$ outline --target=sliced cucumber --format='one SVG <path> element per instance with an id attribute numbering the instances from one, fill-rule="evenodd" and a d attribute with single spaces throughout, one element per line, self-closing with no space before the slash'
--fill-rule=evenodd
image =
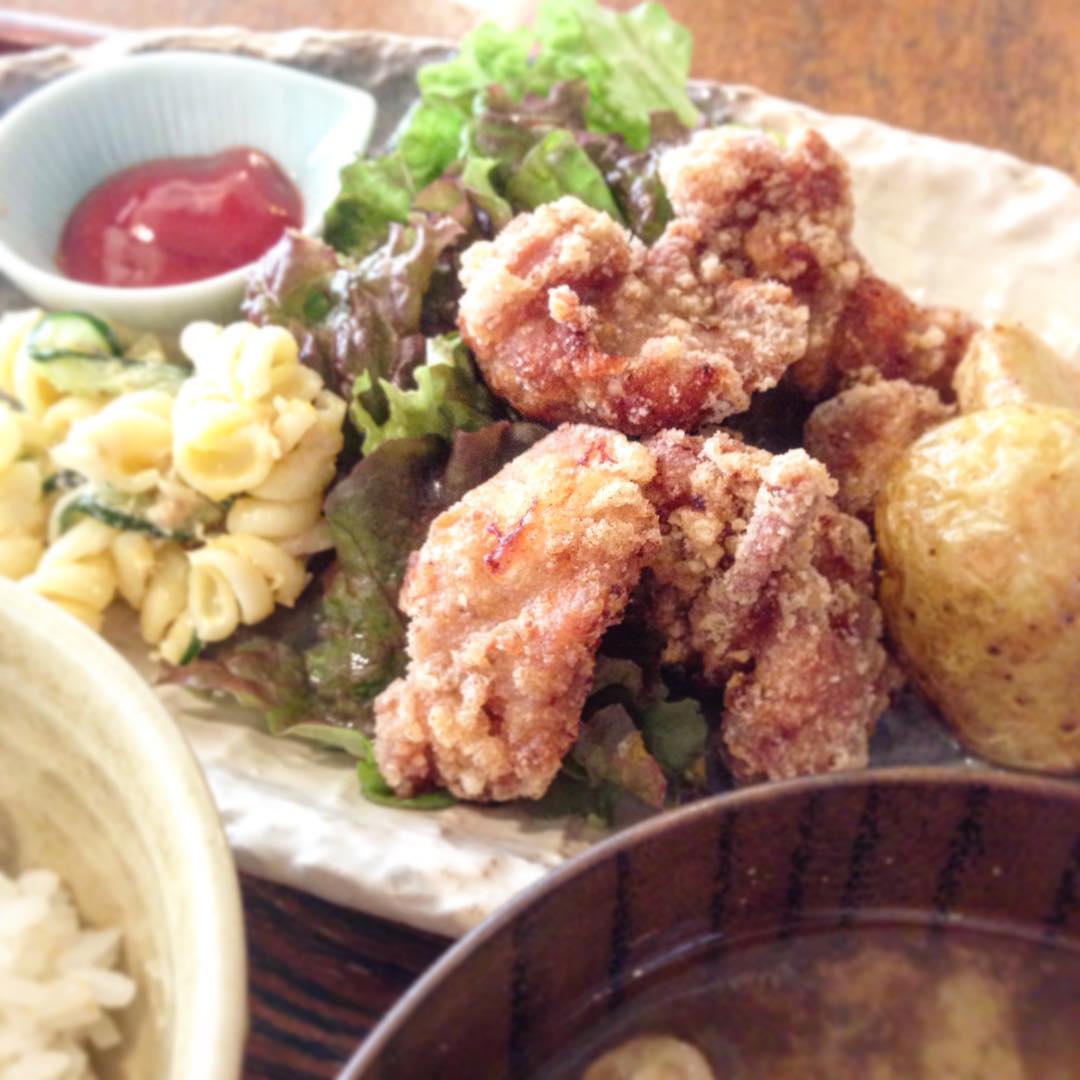
<path id="1" fill-rule="evenodd" d="M 86 478 L 79 473 L 69 469 L 62 469 L 46 477 L 42 484 L 42 494 L 47 495 L 70 491 L 86 483 Z"/>
<path id="2" fill-rule="evenodd" d="M 187 647 L 177 663 L 179 667 L 185 666 L 195 660 L 200 653 L 203 647 L 203 642 L 199 639 L 197 635 L 193 634 Z"/>
<path id="3" fill-rule="evenodd" d="M 148 362 L 127 360 L 122 358 L 91 357 L 65 353 L 45 359 L 35 355 L 34 359 L 39 365 L 44 376 L 59 392 L 82 396 L 100 394 L 119 395 L 131 391 L 155 389 L 175 394 L 181 384 L 191 373 L 191 368 L 171 362 Z"/>
<path id="4" fill-rule="evenodd" d="M 43 375 L 60 392 L 83 396 L 97 394 L 117 395 L 134 390 L 157 389 L 173 393 L 191 373 L 189 366 L 164 360 L 133 359 L 122 356 L 122 348 L 110 328 L 94 316 L 76 312 L 57 312 L 45 316 L 32 333 L 28 342 L 28 352 Z"/>
<path id="5" fill-rule="evenodd" d="M 155 538 L 183 541 L 195 540 L 203 529 L 221 524 L 228 508 L 191 492 L 189 501 L 182 506 L 169 505 L 161 495 L 131 495 L 103 486 L 88 486 L 85 490 L 73 496 L 61 512 L 58 525 L 61 533 L 67 530 L 82 516 L 91 517 L 119 531 L 143 532 Z"/>
<path id="6" fill-rule="evenodd" d="M 48 360 L 57 356 L 78 355 L 89 357 L 111 356 L 122 357 L 123 349 L 109 326 L 94 316 L 80 312 L 55 312 L 44 316 L 31 333 L 28 343 L 31 354 L 35 360 Z"/>

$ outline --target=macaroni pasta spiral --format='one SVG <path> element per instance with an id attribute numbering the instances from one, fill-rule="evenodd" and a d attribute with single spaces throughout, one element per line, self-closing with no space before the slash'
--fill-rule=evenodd
<path id="1" fill-rule="evenodd" d="M 180 337 L 181 349 L 195 367 L 195 376 L 201 392 L 208 392 L 228 400 L 252 403 L 268 401 L 277 398 L 311 400 L 322 387 L 321 377 L 313 370 L 300 364 L 296 341 L 288 331 L 278 325 L 258 326 L 243 321 L 223 327 L 207 322 L 195 322 L 185 328 Z"/>
<path id="2" fill-rule="evenodd" d="M 0 575 L 19 579 L 33 570 L 43 552 L 46 510 L 42 492 L 42 475 L 38 462 L 27 456 L 29 447 L 27 418 L 6 403 L 0 402 Z"/>
<path id="3" fill-rule="evenodd" d="M 326 549 L 332 544 L 328 527 L 322 517 L 323 492 L 333 478 L 336 460 L 344 441 L 342 430 L 346 406 L 342 399 L 327 391 L 320 391 L 311 406 L 315 420 L 299 440 L 273 468 L 263 482 L 233 504 L 226 519 L 226 528 L 232 534 L 247 534 L 277 541 L 290 554 L 303 555 Z"/>
<path id="4" fill-rule="evenodd" d="M 139 610 L 141 635 L 146 642 L 157 647 L 162 658 L 171 663 L 179 663 L 194 641 L 194 626 L 188 610 L 188 588 L 190 576 L 190 566 L 187 553 L 176 545 L 169 545 L 160 551 L 152 571 L 146 578 L 144 591 L 139 602 L 131 605 Z"/>
<path id="5" fill-rule="evenodd" d="M 27 346 L 31 333 L 41 320 L 42 311 L 35 309 L 13 312 L 0 318 L 0 390 L 17 401 L 30 416 L 40 419 L 62 396 L 42 374 L 30 356 Z"/>
<path id="6" fill-rule="evenodd" d="M 106 484 L 119 491 L 133 494 L 147 492 L 159 486 L 171 463 L 173 397 L 164 391 L 147 390 L 122 394 L 111 401 L 98 412 L 74 421 L 63 442 L 52 450 L 53 460 L 63 468 L 74 470 L 93 482 Z"/>
<path id="7" fill-rule="evenodd" d="M 141 535 L 120 533 L 111 546 L 118 592 L 139 615 L 141 635 L 166 661 L 177 664 L 193 645 L 224 640 L 242 625 L 253 625 L 271 614 L 276 604 L 292 606 L 308 581 L 303 563 L 269 541 L 253 536 L 217 536 L 191 552 L 172 542 L 152 541 Z"/>
<path id="8" fill-rule="evenodd" d="M 274 466 L 317 420 L 312 403 L 323 387 L 319 375 L 301 364 L 295 339 L 281 327 L 237 323 L 223 329 L 206 323 L 190 325 L 181 336 L 181 346 L 195 366 L 195 375 L 182 385 L 175 404 L 173 456 L 178 475 L 194 488 L 216 501 L 257 488 L 268 478 Z"/>
<path id="9" fill-rule="evenodd" d="M 188 610 L 197 636 L 201 642 L 221 641 L 232 634 L 239 625 L 252 625 L 267 617 L 278 603 L 291 607 L 308 581 L 303 562 L 284 551 L 271 541 L 251 535 L 224 535 L 212 539 L 188 555 L 191 569 L 188 590 Z"/>
<path id="10" fill-rule="evenodd" d="M 144 534 L 132 532 L 117 532 L 111 544 L 118 593 L 133 610 L 139 612 L 141 637 L 149 644 L 159 647 L 159 653 L 170 662 L 177 663 L 191 645 L 193 637 L 192 621 L 187 615 L 188 555 L 178 543 L 153 540 Z"/>
<path id="11" fill-rule="evenodd" d="M 110 382 L 85 379 L 93 393 L 63 395 L 43 376 L 26 343 L 43 316 L 38 310 L 0 318 L 0 388 L 18 407 L 0 401 L 0 572 L 55 602 L 94 628 L 100 628 L 106 607 L 117 597 L 138 613 L 142 637 L 168 662 L 179 663 L 201 644 L 216 642 L 269 616 L 277 604 L 293 605 L 309 580 L 303 557 L 331 545 L 322 511 L 323 492 L 332 479 L 342 444 L 346 402 L 323 387 L 320 375 L 300 363 L 296 341 L 283 328 L 195 323 L 184 331 L 180 342 L 195 368 L 178 386 L 97 392 Z M 127 347 L 123 360 L 166 359 L 157 340 L 147 335 Z M 95 357 L 74 354 L 78 362 L 95 363 Z"/>
<path id="12" fill-rule="evenodd" d="M 142 533 L 120 531 L 95 520 L 83 518 L 48 547 L 35 572 L 23 584 L 60 605 L 92 627 L 99 630 L 104 611 L 117 595 L 139 614 L 142 638 L 149 644 L 157 646 L 163 658 L 176 663 L 190 646 L 194 635 L 188 611 L 189 556 L 178 543 L 155 540 Z"/>
<path id="13" fill-rule="evenodd" d="M 24 585 L 61 606 L 95 630 L 100 629 L 103 613 L 116 595 L 117 579 L 111 548 L 115 531 L 99 521 L 84 518 L 48 546 L 33 573 L 22 580 Z"/>

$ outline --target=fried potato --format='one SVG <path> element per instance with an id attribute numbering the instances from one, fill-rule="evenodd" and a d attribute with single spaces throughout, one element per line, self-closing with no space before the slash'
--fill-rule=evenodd
<path id="1" fill-rule="evenodd" d="M 975 333 L 954 375 L 953 384 L 961 412 L 966 413 L 1008 404 L 1045 404 L 1080 409 L 1080 367 L 1059 356 L 1037 336 L 1020 325 L 1000 323 Z"/>
<path id="2" fill-rule="evenodd" d="M 890 475 L 876 506 L 877 541 L 884 570 L 880 595 L 889 630 L 921 688 L 939 707 L 965 744 L 990 760 L 1014 766 L 1061 772 L 1080 771 L 1080 536 L 1080 412 L 1041 405 L 1010 405 L 958 417 L 926 433 L 909 449 Z"/>

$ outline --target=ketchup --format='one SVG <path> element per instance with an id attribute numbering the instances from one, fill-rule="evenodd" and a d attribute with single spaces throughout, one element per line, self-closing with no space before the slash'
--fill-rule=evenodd
<path id="1" fill-rule="evenodd" d="M 118 172 L 90 191 L 72 212 L 63 230 L 57 262 L 66 277 L 97 284 L 132 287 L 168 285 L 205 279 L 247 264 L 270 248 L 288 228 L 302 222 L 302 200 L 299 191 L 270 156 L 249 147 L 234 147 L 210 156 L 153 159 Z"/>

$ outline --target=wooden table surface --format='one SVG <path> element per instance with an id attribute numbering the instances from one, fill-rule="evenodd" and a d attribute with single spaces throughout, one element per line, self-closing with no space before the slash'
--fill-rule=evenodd
<path id="1" fill-rule="evenodd" d="M 1074 0 L 885 0 L 873 4 L 854 0 L 761 0 L 753 4 L 719 3 L 714 0 L 671 0 L 667 7 L 695 32 L 695 75 L 748 83 L 831 110 L 861 113 L 907 127 L 996 147 L 1080 175 L 1080 5 Z M 246 877 L 243 883 L 251 967 L 251 1032 L 245 1077 L 272 1080 L 331 1077 L 396 998 L 446 948 L 446 941 L 323 903 L 291 890 Z M 0 11 L 0 38 L 14 45 L 31 45 L 101 33 L 103 27 L 243 25 L 262 30 L 305 25 L 458 35 L 488 15 L 510 24 L 528 17 L 534 3 L 451 0 L 435 6 L 423 0 L 329 0 L 317 5 L 300 0 L 82 0 L 17 0 Z M 82 26 L 59 23 L 57 19 L 80 19 Z"/>

